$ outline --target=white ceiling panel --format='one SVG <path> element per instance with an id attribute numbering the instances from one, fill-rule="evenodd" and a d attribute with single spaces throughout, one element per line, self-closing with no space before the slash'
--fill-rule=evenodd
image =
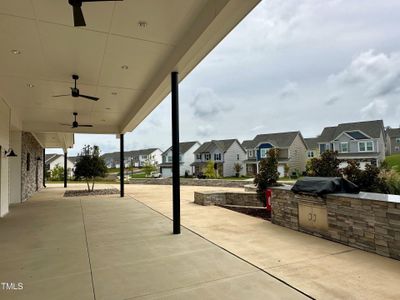
<path id="1" fill-rule="evenodd" d="M 17 0 L 7 1 L 4 0 L 0 1 L 0 13 L 2 14 L 6 14 L 10 15 L 17 16 L 34 19 L 35 17 L 31 0 Z"/>

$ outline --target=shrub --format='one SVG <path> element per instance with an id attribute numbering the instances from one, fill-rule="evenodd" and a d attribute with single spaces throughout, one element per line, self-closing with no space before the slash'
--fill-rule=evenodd
<path id="1" fill-rule="evenodd" d="M 347 161 L 348 165 L 343 169 L 343 175 L 349 180 L 355 184 L 359 187 L 361 191 L 368 192 L 387 193 L 388 189 L 384 179 L 380 176 L 381 170 L 377 167 L 373 165 L 367 164 L 365 170 L 361 170 L 358 163 L 354 161 Z"/>
<path id="2" fill-rule="evenodd" d="M 204 170 L 204 175 L 208 178 L 216 178 L 217 176 L 215 166 L 215 164 L 213 160 L 209 160 L 211 161 L 208 161 Z"/>
<path id="3" fill-rule="evenodd" d="M 50 180 L 55 181 L 63 181 L 64 179 L 64 168 L 58 164 L 56 164 L 56 165 L 50 172 Z"/>
<path id="4" fill-rule="evenodd" d="M 391 194 L 400 195 L 400 174 L 398 173 L 393 169 L 384 169 L 380 172 L 379 176 L 384 183 L 386 188 L 387 193 Z"/>
<path id="5" fill-rule="evenodd" d="M 240 172 L 243 168 L 241 164 L 239 163 L 235 163 L 233 168 L 235 172 L 236 177 L 239 177 L 240 173 Z"/>
<path id="6" fill-rule="evenodd" d="M 274 148 L 269 150 L 267 159 L 262 159 L 259 163 L 259 172 L 254 179 L 254 183 L 257 187 L 257 191 L 259 199 L 262 203 L 265 203 L 265 190 L 269 187 L 277 185 L 277 180 L 279 179 L 278 166 L 278 160 L 279 150 Z"/>
<path id="7" fill-rule="evenodd" d="M 146 176 L 150 176 L 151 173 L 157 171 L 157 167 L 151 162 L 148 160 L 144 162 L 143 168 L 143 172 L 144 172 Z"/>
<path id="8" fill-rule="evenodd" d="M 331 177 L 335 177 L 342 176 L 340 172 L 339 167 L 340 160 L 337 158 L 338 152 L 336 151 L 327 150 L 321 154 L 319 158 L 312 158 L 308 166 L 307 175 L 310 176 Z"/>
<path id="9" fill-rule="evenodd" d="M 78 180 L 83 179 L 86 181 L 89 192 L 94 190 L 94 185 L 97 177 L 106 177 L 107 168 L 104 159 L 100 155 L 100 150 L 98 146 L 92 146 L 86 145 L 88 146 L 84 146 L 81 152 L 78 156 L 78 160 L 77 160 L 75 168 L 75 178 Z M 90 182 L 93 183 L 90 188 Z"/>

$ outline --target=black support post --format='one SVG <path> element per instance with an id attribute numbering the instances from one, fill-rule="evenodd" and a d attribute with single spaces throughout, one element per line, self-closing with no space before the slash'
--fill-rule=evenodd
<path id="1" fill-rule="evenodd" d="M 172 158 L 173 192 L 173 234 L 181 234 L 180 221 L 180 173 L 179 150 L 179 104 L 178 81 L 178 72 L 171 72 L 171 95 L 172 127 Z"/>
<path id="2" fill-rule="evenodd" d="M 67 188 L 67 152 L 64 152 L 64 188 Z"/>
<path id="3" fill-rule="evenodd" d="M 124 171 L 125 167 L 124 162 L 124 134 L 120 134 L 120 197 L 124 197 Z"/>
<path id="4" fill-rule="evenodd" d="M 43 155 L 42 159 L 43 165 L 43 187 L 46 187 L 46 166 L 45 151 L 46 153 L 45 148 L 43 148 Z"/>

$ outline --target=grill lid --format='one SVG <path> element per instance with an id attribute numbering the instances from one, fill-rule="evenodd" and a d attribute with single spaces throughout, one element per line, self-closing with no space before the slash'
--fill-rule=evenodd
<path id="1" fill-rule="evenodd" d="M 291 190 L 296 193 L 305 193 L 317 195 L 323 195 L 333 193 L 345 193 L 358 194 L 360 191 L 359 187 L 350 181 L 344 178 L 340 177 L 304 177 L 298 180 L 297 180 Z"/>

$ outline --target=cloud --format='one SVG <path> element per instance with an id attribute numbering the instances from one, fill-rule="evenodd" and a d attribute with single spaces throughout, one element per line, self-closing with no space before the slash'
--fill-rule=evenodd
<path id="1" fill-rule="evenodd" d="M 340 100 L 340 97 L 338 96 L 331 96 L 329 99 L 324 102 L 326 104 L 324 105 L 330 106 L 336 103 Z"/>
<path id="2" fill-rule="evenodd" d="M 285 85 L 279 92 L 279 98 L 284 99 L 290 98 L 291 97 L 297 94 L 298 88 L 298 83 L 289 81 Z"/>
<path id="3" fill-rule="evenodd" d="M 226 103 L 221 100 L 212 89 L 208 88 L 198 88 L 191 104 L 193 110 L 193 114 L 200 119 L 215 119 L 220 113 L 224 113 L 233 110 L 233 103 Z"/>
<path id="4" fill-rule="evenodd" d="M 388 105 L 386 101 L 382 99 L 376 99 L 372 101 L 367 105 L 361 109 L 361 112 L 363 119 L 382 119 L 385 114 L 387 111 Z"/>
<path id="5" fill-rule="evenodd" d="M 197 126 L 196 134 L 201 137 L 211 139 L 210 137 L 214 134 L 215 134 L 215 130 L 213 126 L 209 124 L 205 125 L 201 125 Z"/>
<path id="6" fill-rule="evenodd" d="M 259 131 L 264 128 L 266 127 L 263 125 L 258 125 L 250 129 L 250 131 L 255 132 Z"/>

